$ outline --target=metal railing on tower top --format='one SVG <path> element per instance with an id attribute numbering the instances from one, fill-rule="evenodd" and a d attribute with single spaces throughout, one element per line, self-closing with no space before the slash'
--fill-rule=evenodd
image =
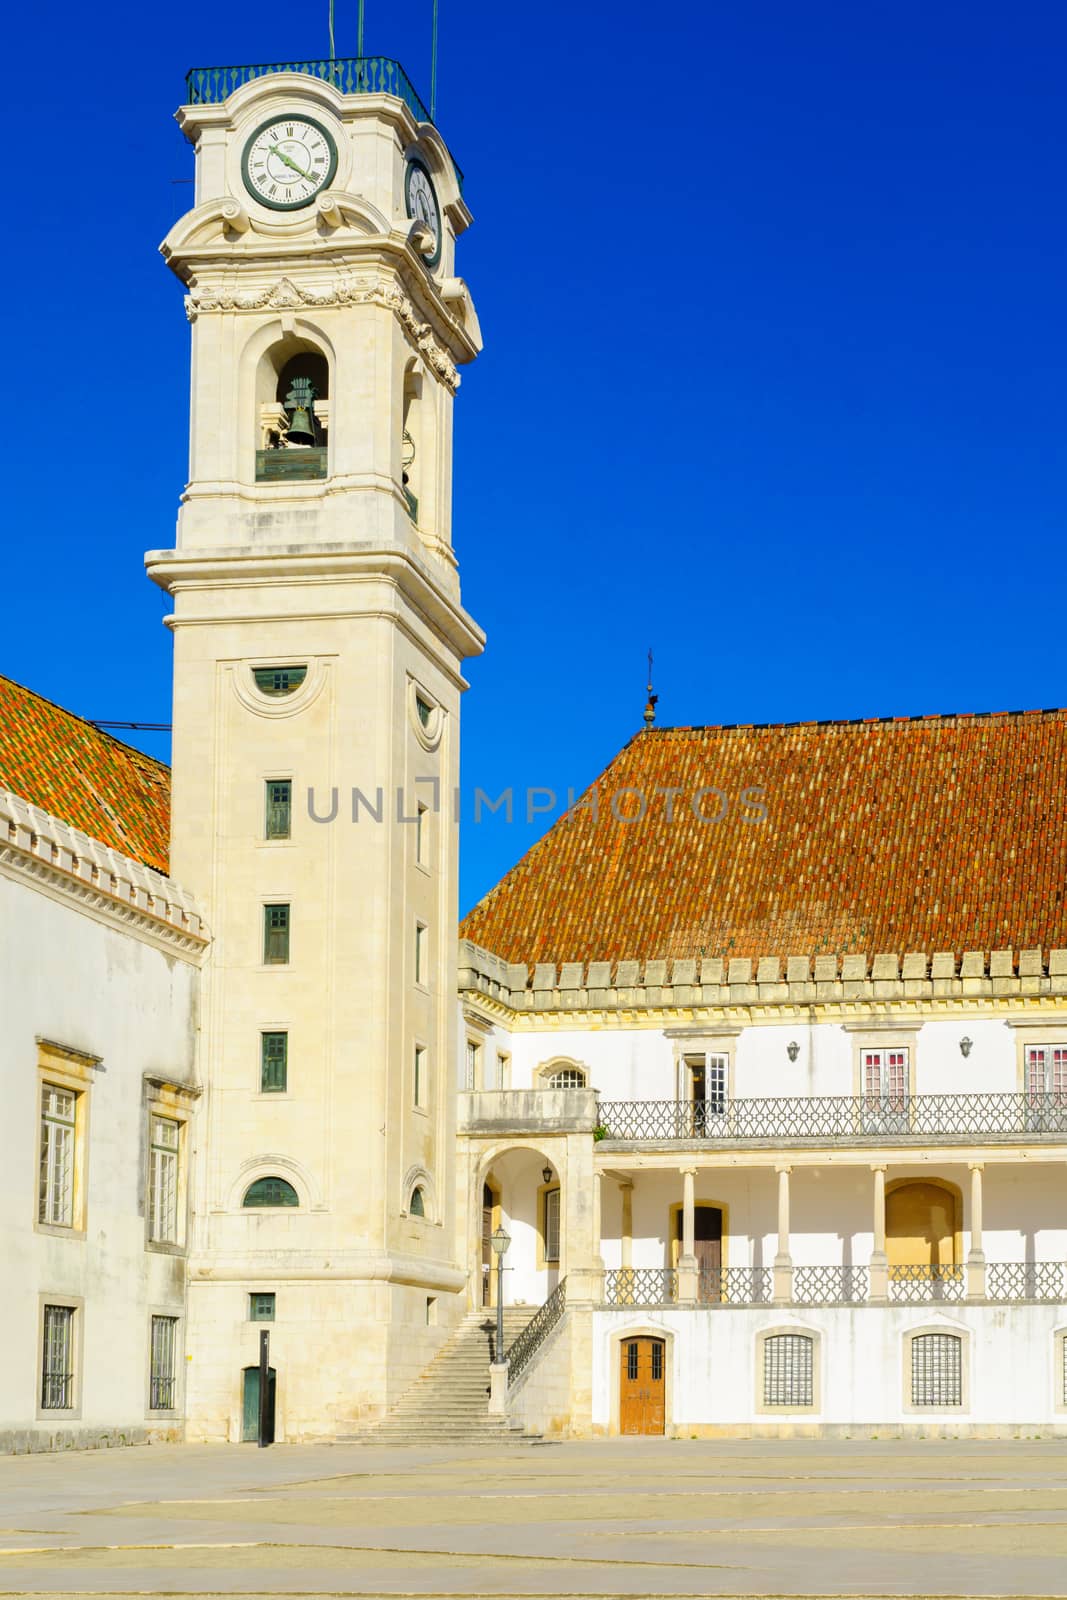
<path id="1" fill-rule="evenodd" d="M 402 99 L 419 121 L 430 122 L 430 114 L 401 65 L 391 58 L 373 57 L 340 58 L 195 68 L 186 75 L 187 104 L 218 104 L 243 85 L 261 77 L 284 72 L 293 72 L 312 76 L 331 84 L 343 94 L 388 94 Z"/>

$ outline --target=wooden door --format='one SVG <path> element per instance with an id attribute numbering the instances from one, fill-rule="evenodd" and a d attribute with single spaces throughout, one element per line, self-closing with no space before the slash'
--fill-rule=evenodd
<path id="1" fill-rule="evenodd" d="M 250 1366 L 243 1370 L 243 1397 L 242 1442 L 257 1442 L 259 1435 L 259 1405 L 260 1371 L 258 1366 Z M 268 1390 L 266 1428 L 267 1442 L 272 1443 L 274 1438 L 276 1379 L 276 1371 L 272 1366 L 268 1371 Z"/>
<path id="2" fill-rule="evenodd" d="M 720 1301 L 722 1296 L 721 1270 L 722 1258 L 723 1214 L 719 1207 L 698 1204 L 694 1210 L 694 1252 L 698 1269 L 698 1298 L 705 1301 Z M 684 1221 L 682 1210 L 676 1212 L 676 1259 L 682 1252 Z"/>
<path id="3" fill-rule="evenodd" d="M 620 1433 L 624 1435 L 663 1435 L 665 1431 L 665 1341 L 643 1337 L 622 1341 L 620 1364 Z"/>
<path id="4" fill-rule="evenodd" d="M 495 1286 L 493 1280 L 493 1255 L 491 1239 L 493 1228 L 494 1192 L 488 1184 L 483 1184 L 481 1251 L 482 1285 L 482 1306 L 489 1306 L 495 1304 Z"/>

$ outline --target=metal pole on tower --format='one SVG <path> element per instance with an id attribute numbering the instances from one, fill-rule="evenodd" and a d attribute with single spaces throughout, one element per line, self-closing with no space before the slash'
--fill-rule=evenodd
<path id="1" fill-rule="evenodd" d="M 335 45 L 334 18 L 335 0 L 329 0 L 328 16 L 329 38 L 329 57 L 331 65 L 335 59 Z"/>
<path id="2" fill-rule="evenodd" d="M 359 0 L 358 9 L 357 56 L 362 59 L 364 52 L 364 0 Z"/>
<path id="3" fill-rule="evenodd" d="M 431 51 L 430 117 L 431 121 L 435 121 L 436 115 L 436 94 L 438 43 L 438 0 L 433 0 L 432 42 Z"/>

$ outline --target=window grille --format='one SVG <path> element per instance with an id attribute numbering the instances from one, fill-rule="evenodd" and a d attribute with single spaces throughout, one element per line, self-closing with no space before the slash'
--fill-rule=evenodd
<path id="1" fill-rule="evenodd" d="M 811 1407 L 814 1403 L 814 1341 L 812 1337 L 800 1334 L 769 1335 L 764 1341 L 764 1404 L 770 1406 Z"/>
<path id="2" fill-rule="evenodd" d="M 276 1297 L 275 1292 L 252 1292 L 249 1296 L 249 1320 L 256 1321 L 275 1321 Z"/>
<path id="3" fill-rule="evenodd" d="M 299 1207 L 299 1198 L 296 1190 L 289 1182 L 277 1177 L 264 1177 L 254 1182 L 246 1192 L 242 1203 L 244 1208 L 260 1208 Z"/>
<path id="4" fill-rule="evenodd" d="M 264 907 L 264 964 L 281 964 L 288 963 L 290 954 L 290 904 L 269 904 Z"/>
<path id="5" fill-rule="evenodd" d="M 639 1366 L 639 1345 L 635 1342 L 627 1344 L 627 1376 L 630 1381 L 634 1381 L 638 1378 Z"/>
<path id="6" fill-rule="evenodd" d="M 554 1089 L 561 1089 L 584 1088 L 586 1084 L 585 1073 L 579 1068 L 565 1068 L 552 1073 L 547 1080 L 547 1087 Z"/>
<path id="7" fill-rule="evenodd" d="M 151 1317 L 150 1404 L 151 1410 L 169 1410 L 175 1407 L 176 1366 L 175 1361 L 177 1318 L 169 1316 L 155 1316 Z"/>
<path id="8" fill-rule="evenodd" d="M 72 1227 L 74 1220 L 74 1168 L 76 1105 L 77 1095 L 45 1083 L 42 1087 L 40 1170 L 39 1193 L 39 1221 L 52 1225 Z"/>
<path id="9" fill-rule="evenodd" d="M 73 1402 L 73 1308 L 64 1306 L 46 1305 L 44 1309 L 43 1350 L 41 1403 L 42 1409 L 72 1409 Z"/>
<path id="10" fill-rule="evenodd" d="M 288 1036 L 287 1032 L 269 1032 L 261 1034 L 261 1092 L 284 1092 L 287 1088 L 287 1066 Z"/>
<path id="11" fill-rule="evenodd" d="M 288 840 L 291 835 L 292 785 L 291 780 L 267 780 L 265 787 L 266 808 L 265 829 L 266 840 Z"/>
<path id="12" fill-rule="evenodd" d="M 281 666 L 252 669 L 256 686 L 262 694 L 272 696 L 284 696 L 290 694 L 305 681 L 307 670 L 306 666 Z"/>
<path id="13" fill-rule="evenodd" d="M 150 1131 L 149 1194 L 149 1239 L 158 1243 L 176 1243 L 178 1214 L 178 1173 L 180 1126 L 176 1120 L 152 1116 Z"/>
<path id="14" fill-rule="evenodd" d="M 544 1226 L 543 1230 L 544 1248 L 544 1256 L 546 1263 L 558 1263 L 560 1256 L 560 1190 L 556 1188 L 545 1191 L 544 1197 Z"/>
<path id="15" fill-rule="evenodd" d="M 664 1345 L 658 1341 L 654 1341 L 652 1345 L 651 1376 L 653 1382 L 661 1382 L 663 1377 L 663 1363 Z"/>
<path id="16" fill-rule="evenodd" d="M 962 1340 L 960 1336 L 940 1333 L 917 1335 L 912 1339 L 911 1350 L 912 1381 L 911 1386 L 912 1404 L 918 1406 L 962 1406 Z"/>

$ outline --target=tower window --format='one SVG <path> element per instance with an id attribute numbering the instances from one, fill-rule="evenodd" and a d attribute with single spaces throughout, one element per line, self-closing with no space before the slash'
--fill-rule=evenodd
<path id="1" fill-rule="evenodd" d="M 150 1374 L 150 1396 L 149 1405 L 151 1410 L 172 1410 L 175 1405 L 176 1375 L 176 1341 L 178 1318 L 171 1316 L 151 1316 Z"/>
<path id="2" fill-rule="evenodd" d="M 287 1087 L 287 1066 L 288 1036 L 287 1032 L 266 1032 L 261 1035 L 261 1093 L 284 1092 Z"/>
<path id="3" fill-rule="evenodd" d="M 267 780 L 265 787 L 266 815 L 265 820 L 265 836 L 267 840 L 288 840 L 291 835 L 292 785 L 291 780 Z"/>
<path id="4" fill-rule="evenodd" d="M 419 984 L 425 984 L 428 976 L 428 966 L 427 949 L 428 931 L 425 925 L 417 923 L 415 933 L 415 982 Z"/>
<path id="5" fill-rule="evenodd" d="M 242 1204 L 243 1208 L 278 1208 L 299 1206 L 299 1198 L 296 1190 L 289 1182 L 278 1177 L 272 1176 L 256 1180 L 246 1191 Z"/>
<path id="6" fill-rule="evenodd" d="M 249 1296 L 249 1320 L 256 1321 L 274 1321 L 276 1310 L 276 1294 L 272 1292 L 252 1292 Z"/>
<path id="7" fill-rule="evenodd" d="M 425 1047 L 416 1045 L 414 1055 L 414 1067 L 413 1102 L 415 1106 L 420 1108 L 424 1106 L 427 1086 L 426 1081 L 426 1072 L 427 1052 Z"/>
<path id="8" fill-rule="evenodd" d="M 425 1218 L 425 1203 L 424 1192 L 421 1186 L 417 1186 L 412 1192 L 409 1209 L 410 1215 Z"/>
<path id="9" fill-rule="evenodd" d="M 287 964 L 290 958 L 290 904 L 269 904 L 264 907 L 264 964 Z"/>
<path id="10" fill-rule="evenodd" d="M 256 686 L 261 693 L 274 697 L 284 696 L 292 693 L 304 682 L 307 672 L 306 664 L 285 666 L 254 668 L 253 675 Z"/>
<path id="11" fill-rule="evenodd" d="M 433 712 L 433 708 L 425 698 L 417 694 L 416 697 L 416 708 L 419 719 L 424 728 L 428 728 Z"/>

